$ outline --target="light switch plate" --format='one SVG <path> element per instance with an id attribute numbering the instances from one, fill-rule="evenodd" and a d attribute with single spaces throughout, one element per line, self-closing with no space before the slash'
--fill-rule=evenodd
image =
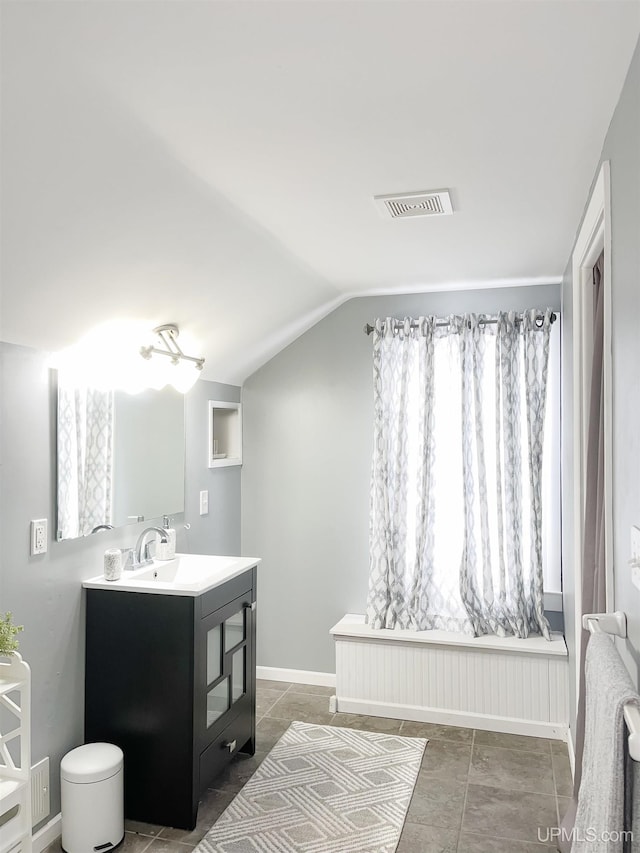
<path id="1" fill-rule="evenodd" d="M 200 515 L 204 515 L 208 514 L 209 508 L 209 495 L 208 490 L 201 490 L 200 493 Z"/>
<path id="2" fill-rule="evenodd" d="M 30 534 L 30 553 L 32 556 L 46 553 L 47 549 L 47 519 L 39 519 L 31 521 Z"/>
<path id="3" fill-rule="evenodd" d="M 632 582 L 640 591 L 640 528 L 636 526 L 631 526 L 631 537 L 630 546 L 631 556 L 630 561 L 632 576 Z"/>

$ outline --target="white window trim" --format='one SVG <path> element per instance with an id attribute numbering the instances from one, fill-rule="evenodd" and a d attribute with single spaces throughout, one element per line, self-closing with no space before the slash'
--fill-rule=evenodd
<path id="1" fill-rule="evenodd" d="M 574 566 L 574 616 L 575 652 L 579 656 L 582 628 L 582 597 L 581 593 L 583 536 L 585 503 L 586 443 L 589 400 L 589 363 L 592 346 L 592 318 L 591 301 L 585 298 L 585 288 L 591 285 L 593 267 L 604 249 L 604 268 L 603 287 L 604 307 L 603 331 L 604 337 L 603 360 L 604 408 L 604 480 L 606 607 L 607 611 L 614 611 L 612 464 L 612 354 L 611 243 L 610 161 L 604 161 L 602 165 L 593 189 L 572 256 L 573 358 L 573 486 L 574 508 L 573 518 Z M 580 667 L 576 666 L 576 696 L 579 691 Z"/>

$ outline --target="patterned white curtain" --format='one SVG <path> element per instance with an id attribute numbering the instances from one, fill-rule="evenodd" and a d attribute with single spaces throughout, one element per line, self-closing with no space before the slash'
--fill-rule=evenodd
<path id="1" fill-rule="evenodd" d="M 367 621 L 374 627 L 454 630 L 476 635 L 491 633 L 525 636 L 532 631 L 550 635 L 543 611 L 541 473 L 551 310 L 542 315 L 534 309 L 521 317 L 501 313 L 492 324 L 483 316 L 468 315 L 452 317 L 443 325 L 428 317 L 398 326 L 393 320 L 377 321 L 374 330 L 374 441 L 370 527 L 370 574 Z"/>
<path id="2" fill-rule="evenodd" d="M 58 372 L 58 413 L 57 436 L 58 474 L 58 537 L 65 539 L 87 535 L 97 524 L 111 524 L 112 512 L 112 485 L 113 392 L 75 386 L 72 382 L 67 380 L 62 370 Z"/>
<path id="3" fill-rule="evenodd" d="M 422 318 L 413 325 L 408 319 L 394 335 L 394 320 L 376 321 L 373 346 L 374 402 L 374 447 L 371 488 L 370 525 L 370 576 L 367 615 L 368 623 L 377 628 L 394 628 L 463 630 L 467 622 L 457 591 L 457 580 L 436 557 L 433 520 L 437 509 L 434 503 L 435 402 L 436 382 L 434 367 L 436 332 L 435 317 Z"/>
<path id="4" fill-rule="evenodd" d="M 460 593 L 474 635 L 493 634 L 526 637 L 531 632 L 540 633 L 549 640 L 549 626 L 544 616 L 542 546 L 542 454 L 551 315 L 548 310 L 539 322 L 536 310 L 525 312 L 518 323 L 514 313 L 500 313 L 495 324 L 486 324 L 485 318 L 472 315 L 452 321 L 459 341 L 462 375 L 462 449 L 464 512 L 464 539 L 460 576 Z M 485 400 L 487 368 L 493 370 L 494 399 Z M 493 349 L 493 364 L 487 365 L 486 350 Z M 528 482 L 523 483 L 523 468 L 528 474 Z"/>

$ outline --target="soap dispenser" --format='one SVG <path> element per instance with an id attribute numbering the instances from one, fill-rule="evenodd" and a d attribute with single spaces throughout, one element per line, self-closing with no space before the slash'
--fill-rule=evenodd
<path id="1" fill-rule="evenodd" d="M 161 560 L 170 560 L 175 558 L 176 544 L 176 532 L 175 528 L 170 527 L 170 519 L 166 514 L 163 518 L 163 523 L 162 525 L 167 539 L 167 543 L 158 542 L 156 555 L 156 559 Z"/>

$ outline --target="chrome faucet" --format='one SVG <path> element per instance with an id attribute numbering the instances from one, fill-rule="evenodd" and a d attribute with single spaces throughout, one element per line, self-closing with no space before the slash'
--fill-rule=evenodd
<path id="1" fill-rule="evenodd" d="M 92 534 L 97 532 L 101 530 L 107 530 L 114 529 L 114 525 L 108 524 L 99 524 L 92 528 L 91 533 Z"/>
<path id="2" fill-rule="evenodd" d="M 164 528 L 152 526 L 143 530 L 139 535 L 132 557 L 131 564 L 126 566 L 127 568 L 136 569 L 152 563 L 152 559 L 150 551 L 151 542 L 146 542 L 147 534 L 154 533 L 159 534 L 161 543 L 167 543 L 168 539 L 167 532 Z"/>

